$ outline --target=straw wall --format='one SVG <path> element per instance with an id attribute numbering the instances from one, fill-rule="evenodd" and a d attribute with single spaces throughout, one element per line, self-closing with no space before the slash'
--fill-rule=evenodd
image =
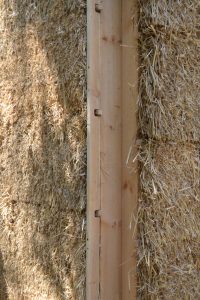
<path id="1" fill-rule="evenodd" d="M 71 0 L 67 1 L 57 0 L 0 0 L 0 292 L 0 299 L 5 300 L 26 300 L 84 299 L 85 281 L 85 214 L 86 192 L 85 166 L 86 156 L 85 146 L 86 136 L 85 78 L 86 66 L 86 0 Z"/>
<path id="2" fill-rule="evenodd" d="M 178 300 L 189 299 L 199 299 L 200 291 L 200 257 L 199 253 L 200 245 L 200 97 L 200 5 L 199 1 L 191 0 L 170 1 L 162 0 L 140 0 L 139 32 L 140 36 L 139 46 L 141 67 L 140 71 L 139 120 L 141 144 L 140 149 L 140 187 L 138 237 L 138 299 L 174 299 Z"/>

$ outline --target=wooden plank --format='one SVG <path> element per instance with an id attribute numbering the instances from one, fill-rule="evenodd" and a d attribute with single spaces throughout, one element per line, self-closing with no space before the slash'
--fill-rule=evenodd
<path id="1" fill-rule="evenodd" d="M 100 290 L 101 300 L 117 300 L 121 299 L 122 286 L 121 285 L 121 222 L 121 179 L 121 147 L 122 143 L 121 130 L 121 43 L 121 0 L 104 0 L 102 3 L 102 8 L 100 20 L 101 26 L 101 32 L 100 36 L 101 42 L 100 47 L 101 55 L 101 107 L 102 111 L 101 124 L 101 240 L 100 263 Z"/>
<path id="2" fill-rule="evenodd" d="M 138 185 L 138 176 L 136 172 L 133 172 L 133 167 L 132 160 L 136 153 L 133 153 L 128 160 L 128 156 L 136 138 L 137 132 L 137 120 L 136 116 L 137 102 L 137 64 L 138 66 L 137 57 L 137 13 L 136 0 L 123 0 L 122 4 L 122 137 L 123 135 L 122 144 L 122 170 L 123 174 L 122 195 L 122 274 L 122 300 L 131 300 L 136 299 L 136 234 L 135 230 L 136 226 L 135 222 L 137 211 Z M 137 167 L 135 164 L 134 168 L 136 171 Z"/>
<path id="3" fill-rule="evenodd" d="M 136 0 L 88 0 L 88 187 L 87 226 L 88 235 L 87 246 L 87 300 L 129 300 L 136 299 L 136 245 L 134 233 L 134 221 L 133 216 L 137 208 L 137 173 L 133 173 L 127 164 L 127 159 L 129 151 L 137 132 L 136 119 L 137 79 L 137 29 L 133 30 L 132 17 L 136 10 Z M 98 116 L 94 114 L 95 108 Z M 129 226 L 132 220 L 132 227 Z"/>
<path id="4" fill-rule="evenodd" d="M 87 134 L 88 138 L 87 145 L 87 200 L 87 257 L 86 280 L 86 296 L 87 300 L 94 300 L 99 299 L 99 284 L 100 280 L 99 275 L 100 275 L 99 270 L 100 262 L 99 264 L 100 230 L 100 218 L 95 217 L 95 211 L 100 210 L 100 121 L 99 117 L 95 116 L 94 111 L 100 107 L 100 52 L 99 54 L 100 46 L 99 36 L 100 32 L 100 16 L 95 10 L 95 0 L 87 0 L 87 11 L 88 27 L 87 38 L 88 40 L 87 45 L 88 59 L 87 82 L 88 90 L 87 95 L 88 103 L 87 101 L 88 119 Z"/>

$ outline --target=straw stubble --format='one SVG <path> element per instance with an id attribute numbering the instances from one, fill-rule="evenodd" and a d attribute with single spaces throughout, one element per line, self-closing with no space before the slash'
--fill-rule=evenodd
<path id="1" fill-rule="evenodd" d="M 43 1 L 0 0 L 0 30 L 1 34 L 0 57 L 0 212 L 0 246 L 4 285 L 4 295 L 2 299 L 29 299 L 33 300 L 52 299 L 84 299 L 85 283 L 85 216 L 86 194 L 86 14 L 86 0 L 66 1 Z"/>
<path id="2" fill-rule="evenodd" d="M 200 6 L 199 1 L 182 0 L 178 1 L 152 0 L 148 1 L 142 0 L 139 4 L 140 8 L 139 21 L 139 44 L 140 66 L 139 97 L 139 110 L 138 114 L 140 139 L 143 141 L 139 148 L 140 174 L 140 195 L 138 211 L 138 299 L 168 299 L 184 300 L 189 299 L 199 299 L 200 289 L 200 259 L 199 255 L 200 237 L 199 225 L 200 221 L 200 113 L 200 36 L 199 32 L 200 16 Z"/>

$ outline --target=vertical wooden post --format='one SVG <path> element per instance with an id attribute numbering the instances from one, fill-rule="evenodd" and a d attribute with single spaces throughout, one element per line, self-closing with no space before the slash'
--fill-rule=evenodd
<path id="1" fill-rule="evenodd" d="M 136 134 L 136 100 L 137 88 L 132 86 L 137 82 L 137 64 L 135 59 L 137 51 L 136 42 L 136 34 L 133 30 L 132 23 L 133 4 L 137 0 L 88 0 L 88 186 L 87 225 L 88 236 L 87 247 L 87 300 L 130 300 L 135 299 L 136 280 L 135 275 L 135 244 L 133 236 L 133 230 L 129 228 L 132 216 L 136 209 L 137 195 L 137 177 L 126 165 L 127 158 L 133 139 Z"/>
<path id="2" fill-rule="evenodd" d="M 137 121 L 136 117 L 137 103 L 137 75 L 138 71 L 137 64 L 137 11 L 136 0 L 123 0 L 122 3 L 122 138 L 122 175 L 123 179 L 122 184 L 122 300 L 132 300 L 136 299 L 136 231 L 135 233 L 136 225 L 136 220 L 138 191 L 138 178 L 136 170 L 136 164 L 133 171 L 133 155 L 128 159 L 129 152 L 135 141 L 137 133 Z"/>
<path id="3" fill-rule="evenodd" d="M 87 75 L 87 99 L 88 122 L 87 139 L 88 137 L 87 146 L 87 154 L 88 158 L 87 163 L 87 262 L 86 275 L 87 279 L 86 286 L 86 294 L 87 300 L 94 300 L 99 299 L 100 271 L 100 218 L 95 215 L 100 209 L 100 133 L 100 118 L 95 115 L 95 111 L 100 108 L 100 42 L 99 38 L 100 30 L 100 15 L 95 10 L 95 0 L 88 0 L 87 11 L 87 23 L 88 21 L 87 32 L 88 39 L 87 56 Z"/>
<path id="4" fill-rule="evenodd" d="M 108 300 L 117 300 L 121 299 L 122 288 L 121 281 L 121 247 L 122 243 L 121 236 L 122 221 L 121 198 L 122 167 L 121 169 L 122 148 L 121 105 L 122 87 L 121 89 L 122 82 L 121 77 L 122 73 L 121 66 L 121 41 L 121 0 L 103 0 L 101 16 L 101 32 L 100 36 L 101 44 L 101 106 L 102 110 L 101 127 L 101 239 L 100 262 L 100 285 L 101 299 Z"/>

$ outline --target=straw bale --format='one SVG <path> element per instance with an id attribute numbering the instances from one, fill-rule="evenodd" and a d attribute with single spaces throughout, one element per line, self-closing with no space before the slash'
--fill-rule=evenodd
<path id="1" fill-rule="evenodd" d="M 141 192 L 139 205 L 138 228 L 139 233 L 138 270 L 138 299 L 146 300 L 151 299 L 174 299 L 178 300 L 195 299 L 199 299 L 200 291 L 200 257 L 199 253 L 200 243 L 200 158 L 200 146 L 188 143 L 183 145 L 171 142 L 167 143 L 159 143 L 152 141 L 147 141 L 141 146 L 140 157 L 141 168 L 140 177 L 140 182 Z"/>
<path id="2" fill-rule="evenodd" d="M 16 300 L 29 299 L 33 300 L 78 299 L 85 299 L 85 216 L 86 194 L 86 14 L 86 0 L 71 0 L 67 1 L 57 0 L 48 1 L 44 0 L 0 0 L 0 31 L 1 35 L 0 54 L 0 234 L 0 280 L 1 300 Z"/>
<path id="3" fill-rule="evenodd" d="M 200 240 L 200 122 L 199 114 L 200 110 L 200 12 L 200 2 L 196 0 L 167 1 L 163 0 L 140 0 L 139 27 L 139 45 L 140 65 L 138 115 L 139 127 L 139 136 L 142 143 L 139 147 L 140 177 L 140 193 L 138 209 L 138 299 L 145 300 L 174 299 L 178 300 L 199 299 L 200 291 L 200 258 L 199 254 Z"/>
<path id="4" fill-rule="evenodd" d="M 200 4 L 199 0 L 182 0 L 178 1 L 154 0 L 142 0 L 140 3 L 140 19 L 139 23 L 140 39 L 140 56 L 141 62 L 140 73 L 140 80 L 139 115 L 140 127 L 143 135 L 161 140 L 199 141 L 200 137 L 200 120 L 199 116 L 200 106 L 200 29 Z"/>

